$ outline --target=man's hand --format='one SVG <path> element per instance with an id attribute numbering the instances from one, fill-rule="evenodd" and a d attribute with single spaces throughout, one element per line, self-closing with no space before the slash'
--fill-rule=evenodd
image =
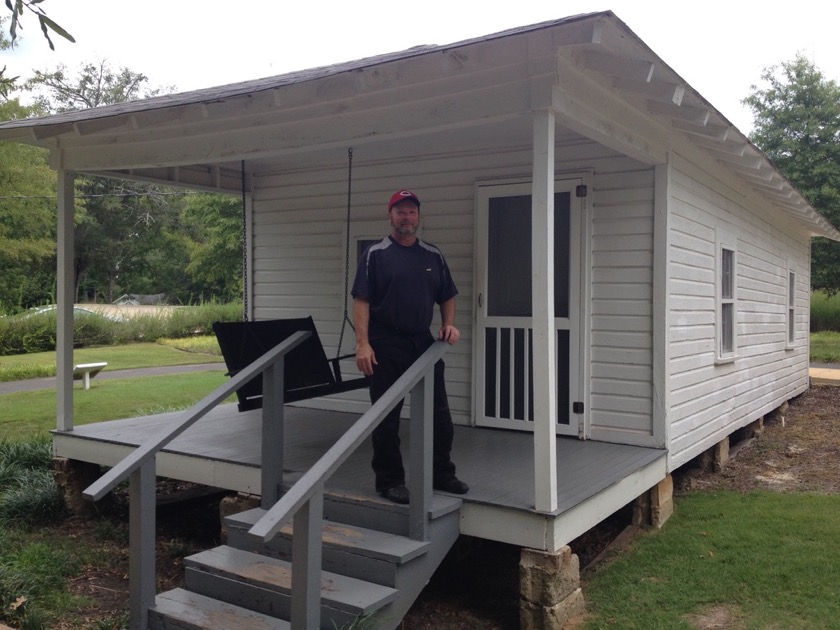
<path id="1" fill-rule="evenodd" d="M 366 376 L 371 376 L 373 373 L 374 366 L 378 364 L 376 360 L 375 353 L 368 342 L 357 343 L 356 352 L 356 363 L 359 370 Z"/>
<path id="2" fill-rule="evenodd" d="M 453 325 L 445 325 L 440 329 L 438 339 L 445 341 L 452 345 L 456 344 L 460 339 L 460 333 L 458 329 Z"/>

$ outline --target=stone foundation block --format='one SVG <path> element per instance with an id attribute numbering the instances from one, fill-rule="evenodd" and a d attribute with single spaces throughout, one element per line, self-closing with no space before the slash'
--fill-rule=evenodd
<path id="1" fill-rule="evenodd" d="M 96 512 L 96 504 L 82 496 L 84 490 L 102 475 L 100 465 L 92 463 L 58 457 L 53 457 L 52 462 L 52 468 L 53 476 L 60 491 L 66 508 L 73 514 L 84 515 Z"/>
<path id="2" fill-rule="evenodd" d="M 673 477 L 669 474 L 649 491 L 650 501 L 650 522 L 653 527 L 661 528 L 674 512 L 673 488 Z"/>
<path id="3" fill-rule="evenodd" d="M 761 417 L 745 427 L 745 431 L 747 438 L 758 438 L 763 434 L 764 430 L 764 417 Z"/>
<path id="4" fill-rule="evenodd" d="M 633 505 L 633 511 L 631 524 L 635 526 L 645 526 L 651 524 L 651 506 L 650 493 L 646 492 L 636 498 Z"/>
<path id="5" fill-rule="evenodd" d="M 729 436 L 727 436 L 713 447 L 712 446 L 713 460 L 713 469 L 715 472 L 719 472 L 729 463 L 730 440 Z"/>
<path id="6" fill-rule="evenodd" d="M 522 549 L 520 559 L 520 594 L 523 600 L 536 604 L 552 606 L 563 600 L 580 587 L 579 557 L 573 554 L 569 546 L 565 546 L 559 551 L 554 553 L 530 549 Z"/>
<path id="7" fill-rule="evenodd" d="M 520 607 L 520 630 L 562 630 L 573 619 L 585 613 L 585 601 L 581 589 L 578 588 L 563 601 L 552 606 L 543 606 L 530 602 L 522 601 Z"/>

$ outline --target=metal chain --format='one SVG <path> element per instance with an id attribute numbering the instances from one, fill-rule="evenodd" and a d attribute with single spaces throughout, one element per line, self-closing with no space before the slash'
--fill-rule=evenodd
<path id="1" fill-rule="evenodd" d="M 349 323 L 352 330 L 355 332 L 355 328 L 350 320 L 348 310 L 349 275 L 350 263 L 350 248 L 351 244 L 350 233 L 351 209 L 352 185 L 352 168 L 353 150 L 351 146 L 348 150 L 348 175 L 347 198 L 346 225 L 345 259 L 344 282 L 344 310 L 338 345 L 336 353 L 336 357 L 340 356 L 346 325 Z"/>
<path id="2" fill-rule="evenodd" d="M 241 160 L 241 187 L 242 209 L 242 233 L 241 237 L 242 247 L 243 301 L 243 321 L 248 321 L 249 316 L 248 299 L 248 292 L 249 288 L 248 281 L 247 224 L 246 185 L 245 161 Z"/>

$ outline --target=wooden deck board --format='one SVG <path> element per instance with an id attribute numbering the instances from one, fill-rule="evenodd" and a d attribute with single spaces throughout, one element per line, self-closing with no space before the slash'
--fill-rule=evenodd
<path id="1" fill-rule="evenodd" d="M 534 515 L 534 489 L 533 438 L 531 433 L 506 430 L 456 426 L 453 456 L 460 477 L 470 485 L 471 491 L 464 497 L 465 503 L 511 510 Z M 184 478 L 192 480 L 217 479 L 219 463 L 243 470 L 243 474 L 231 476 L 230 489 L 250 491 L 236 486 L 240 478 L 257 476 L 260 463 L 261 411 L 239 413 L 235 405 L 223 405 L 213 410 L 174 440 L 160 457 L 180 458 L 174 468 L 185 471 Z M 557 441 L 558 507 L 555 515 L 561 515 L 655 462 L 663 462 L 664 450 L 559 437 Z M 284 467 L 291 481 L 309 468 L 358 418 L 353 414 L 286 406 Z M 109 450 L 135 447 L 180 415 L 176 412 L 77 426 L 71 433 L 54 433 L 55 455 L 79 458 L 78 440 L 89 441 L 84 457 L 88 460 L 108 465 L 117 455 Z M 329 486 L 338 490 L 373 495 L 373 474 L 370 468 L 371 451 L 368 440 L 338 471 Z M 406 458 L 410 424 L 406 420 L 402 426 L 403 452 Z"/>

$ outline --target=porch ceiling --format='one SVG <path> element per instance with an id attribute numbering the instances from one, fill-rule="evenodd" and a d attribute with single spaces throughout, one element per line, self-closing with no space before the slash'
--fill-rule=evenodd
<path id="1" fill-rule="evenodd" d="M 840 233 L 812 207 L 761 151 L 680 77 L 609 10 L 532 25 L 445 46 L 423 46 L 396 53 L 259 80 L 52 116 L 0 123 L 0 138 L 49 148 L 53 167 L 225 192 L 240 191 L 240 161 L 245 160 L 251 174 L 342 163 L 348 147 L 363 150 L 376 161 L 390 161 L 408 156 L 529 147 L 532 141 L 531 112 L 549 107 L 557 113 L 560 143 L 584 136 L 651 164 L 664 161 L 673 147 L 690 145 L 720 164 L 738 181 L 815 235 L 840 240 Z"/>

